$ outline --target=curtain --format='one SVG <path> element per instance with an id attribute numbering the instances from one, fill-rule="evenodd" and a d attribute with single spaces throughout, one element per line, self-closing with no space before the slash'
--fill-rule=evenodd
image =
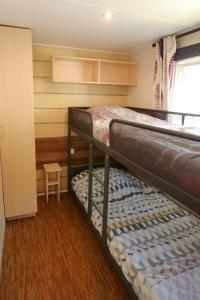
<path id="1" fill-rule="evenodd" d="M 168 108 L 168 103 L 169 103 L 172 84 L 173 72 L 174 71 L 176 47 L 176 40 L 175 36 L 169 36 L 164 38 L 163 38 L 157 43 L 156 44 L 156 58 L 154 74 L 153 95 L 154 106 L 156 109 L 167 110 Z"/>

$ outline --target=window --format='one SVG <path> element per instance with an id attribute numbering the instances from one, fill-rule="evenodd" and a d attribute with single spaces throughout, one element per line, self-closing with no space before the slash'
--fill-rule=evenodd
<path id="1" fill-rule="evenodd" d="M 185 112 L 189 113 L 200 114 L 200 56 L 195 57 L 179 61 L 177 61 L 174 79 L 174 83 L 172 95 L 169 105 L 169 109 L 173 111 Z M 200 127 L 200 118 L 198 117 L 195 118 L 191 117 L 186 117 L 184 125 L 189 126 L 196 126 Z"/>

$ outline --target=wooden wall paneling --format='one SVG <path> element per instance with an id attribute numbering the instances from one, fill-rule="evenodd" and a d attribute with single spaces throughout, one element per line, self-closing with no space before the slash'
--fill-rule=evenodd
<path id="1" fill-rule="evenodd" d="M 61 166 L 66 165 L 67 161 L 67 141 L 66 137 L 58 137 L 54 138 L 36 138 L 36 164 L 38 169 L 43 167 L 43 164 L 47 163 L 51 163 L 58 162 Z M 72 139 L 72 148 L 74 148 L 74 153 L 72 156 L 72 164 L 76 165 L 81 164 L 87 163 L 88 161 L 88 145 L 86 141 L 82 139 L 78 136 L 73 136 Z M 103 155 L 103 154 L 100 150 L 96 149 L 95 152 L 94 157 L 96 162 L 102 161 Z"/>
<path id="2" fill-rule="evenodd" d="M 36 138 L 36 152 L 37 174 L 37 192 L 45 192 L 45 181 L 44 177 L 43 164 L 47 163 L 51 163 L 58 162 L 62 166 L 61 179 L 61 188 L 62 190 L 67 188 L 67 141 L 66 137 L 58 137 L 54 138 Z M 72 164 L 75 165 L 88 164 L 88 145 L 86 141 L 82 139 L 78 136 L 72 136 L 72 149 L 73 147 L 75 152 L 72 156 Z M 94 156 L 95 162 L 103 162 L 104 154 L 100 150 L 96 149 Z"/>
<path id="3" fill-rule="evenodd" d="M 35 124 L 35 136 L 36 138 L 49 137 L 59 137 L 66 136 L 67 134 L 67 124 L 65 123 L 49 123 L 44 124 Z"/>
<path id="4" fill-rule="evenodd" d="M 68 110 L 64 109 L 49 109 L 43 108 L 39 109 L 35 108 L 35 124 L 55 123 L 66 123 L 68 120 Z"/>
<path id="5" fill-rule="evenodd" d="M 50 80 L 50 74 L 51 70 L 50 70 L 51 68 L 50 63 L 47 61 L 33 61 L 33 76 L 36 78 L 49 78 Z"/>
<path id="6" fill-rule="evenodd" d="M 64 137 L 58 137 L 54 138 L 42 138 L 36 139 L 36 162 L 37 168 L 42 168 L 44 163 L 52 163 L 57 162 L 61 165 L 65 165 L 66 163 L 66 155 L 67 149 L 66 138 Z"/>
<path id="7" fill-rule="evenodd" d="M 126 105 L 128 97 L 128 90 L 127 86 L 108 85 L 61 83 L 52 82 L 50 78 L 51 76 L 51 71 L 50 62 L 53 56 L 68 56 L 92 58 L 96 59 L 117 60 L 127 61 L 130 59 L 129 55 L 117 53 L 96 51 L 92 51 L 81 49 L 74 49 L 37 45 L 33 45 L 33 69 L 35 113 L 35 130 L 36 144 L 37 168 L 41 168 L 43 163 L 47 162 L 58 162 L 62 164 L 62 166 L 66 165 L 66 149 L 55 149 L 53 145 L 54 143 L 60 145 L 59 139 L 64 139 L 63 144 L 64 145 L 66 141 L 67 129 L 68 124 L 67 123 L 68 119 L 67 115 L 69 106 L 90 106 L 107 104 L 120 105 Z M 74 162 L 79 163 L 87 162 L 88 155 L 87 150 L 83 150 L 83 147 L 79 144 L 73 157 Z M 41 188 L 43 179 L 39 178 L 39 174 L 37 171 L 37 184 L 39 191 Z M 45 153 L 42 149 L 45 143 L 49 149 Z M 48 139 L 55 138 L 54 142 L 50 143 Z M 97 159 L 102 159 L 100 154 Z M 44 144 L 42 143 L 42 139 L 44 139 Z"/>
<path id="8" fill-rule="evenodd" d="M 128 94 L 128 90 L 127 86 L 105 85 L 97 85 L 93 84 L 91 85 L 87 84 L 67 83 L 61 83 L 51 82 L 51 80 L 47 78 L 39 78 L 35 77 L 34 80 L 34 91 L 35 93 L 58 94 L 70 94 L 91 95 L 110 95 L 121 96 L 119 95 L 127 96 Z"/>
<path id="9" fill-rule="evenodd" d="M 35 97 L 35 108 L 63 108 L 67 109 L 70 106 L 83 106 L 87 107 L 91 106 L 100 105 L 110 104 L 117 105 L 125 105 L 127 98 L 127 96 L 116 96 L 118 97 L 111 95 L 78 95 L 72 94 L 74 95 L 54 94 L 35 94 L 34 99 Z"/>
<path id="10" fill-rule="evenodd" d="M 4 191 L 5 213 L 6 217 L 12 217 L 33 214 L 37 212 L 36 187 L 35 152 L 34 137 L 33 87 L 32 58 L 32 34 L 31 30 L 0 26 L 0 66 L 0 92 L 1 100 L 1 120 L 4 125 L 5 136 L 2 145 L 2 167 Z"/>
<path id="11" fill-rule="evenodd" d="M 133 64 L 129 69 L 128 80 L 131 84 L 132 83 L 138 84 L 139 76 L 138 78 L 139 74 L 139 71 L 138 64 Z"/>

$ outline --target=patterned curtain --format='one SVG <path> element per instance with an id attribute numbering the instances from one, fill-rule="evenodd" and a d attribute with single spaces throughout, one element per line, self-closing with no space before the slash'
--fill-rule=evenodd
<path id="1" fill-rule="evenodd" d="M 174 61 L 176 50 L 176 40 L 175 36 L 169 36 L 164 38 L 163 38 L 157 43 L 156 44 L 156 58 L 154 75 L 153 94 L 154 106 L 156 109 L 167 110 L 170 97 L 170 94 L 172 85 L 172 81 L 174 66 Z"/>

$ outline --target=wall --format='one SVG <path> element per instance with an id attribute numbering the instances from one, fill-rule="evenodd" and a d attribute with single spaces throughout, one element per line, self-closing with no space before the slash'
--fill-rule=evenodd
<path id="1" fill-rule="evenodd" d="M 128 88 L 124 86 L 96 85 L 57 83 L 53 83 L 50 78 L 51 67 L 50 64 L 50 60 L 52 56 L 67 56 L 97 58 L 115 60 L 121 60 L 126 61 L 130 59 L 129 55 L 117 53 L 92 51 L 81 49 L 62 48 L 39 45 L 33 45 L 33 61 L 34 83 L 35 116 L 35 128 L 36 144 L 40 144 L 45 148 L 44 144 L 47 139 L 45 138 L 59 138 L 66 137 L 67 133 L 67 110 L 68 106 L 91 106 L 105 104 L 126 105 L 128 97 Z M 44 174 L 41 165 L 37 170 L 37 188 L 38 192 L 44 191 Z M 66 188 L 66 166 L 64 164 L 63 166 L 61 185 L 62 190 Z"/>
<path id="2" fill-rule="evenodd" d="M 134 50 L 131 56 L 131 60 L 139 64 L 139 72 L 138 85 L 135 87 L 129 87 L 128 96 L 128 106 L 132 106 L 149 108 L 153 108 L 152 95 L 153 97 L 153 90 L 152 86 L 153 82 L 153 74 L 155 59 L 155 48 L 152 47 L 152 44 L 148 44 L 146 45 L 141 47 Z"/>
<path id="3" fill-rule="evenodd" d="M 131 60 L 139 64 L 139 78 L 137 87 L 129 87 L 128 98 L 128 105 L 133 106 L 149 108 L 153 108 L 153 77 L 155 58 L 155 48 L 153 48 L 152 43 L 141 47 L 134 50 L 131 55 Z M 179 48 L 188 46 L 193 44 L 200 43 L 200 32 L 196 32 L 196 33 L 177 39 L 177 47 Z"/>

